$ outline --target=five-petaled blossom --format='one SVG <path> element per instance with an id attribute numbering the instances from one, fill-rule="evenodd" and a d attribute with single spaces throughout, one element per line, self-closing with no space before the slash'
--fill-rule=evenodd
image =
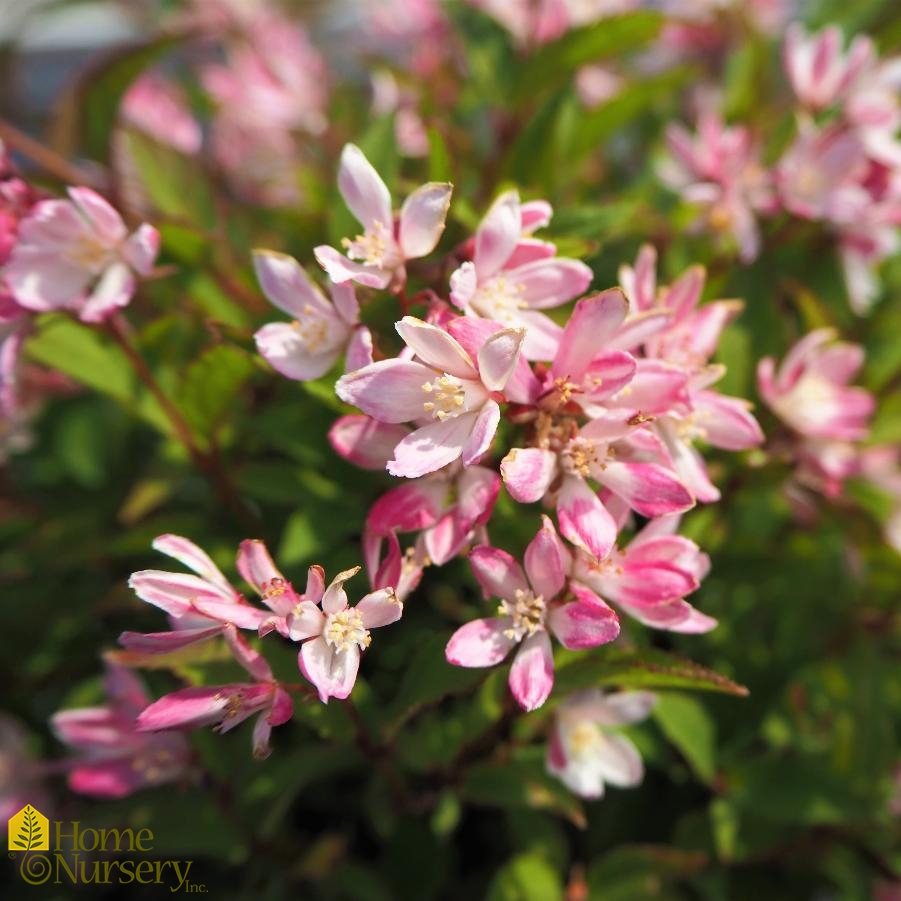
<path id="1" fill-rule="evenodd" d="M 260 354 L 280 373 L 288 378 L 303 381 L 319 378 L 330 370 L 344 352 L 347 356 L 347 370 L 357 369 L 372 361 L 371 336 L 368 329 L 359 324 L 359 306 L 352 284 L 337 284 L 332 286 L 330 303 L 297 262 L 291 257 L 269 251 L 255 251 L 254 266 L 262 290 L 275 306 L 294 317 L 292 323 L 269 323 L 256 331 L 255 340 Z"/>
<path id="2" fill-rule="evenodd" d="M 572 792 L 587 799 L 597 799 L 603 796 L 606 784 L 622 787 L 632 787 L 641 783 L 644 773 L 643 763 L 635 745 L 624 735 L 609 732 L 609 728 L 644 721 L 657 699 L 653 693 L 638 691 L 607 694 L 598 689 L 591 689 L 569 696 L 557 709 L 548 744 L 546 763 L 548 771 L 560 778 Z"/>
<path id="3" fill-rule="evenodd" d="M 416 422 L 418 426 L 397 444 L 387 467 L 392 475 L 414 478 L 433 472 L 461 457 L 465 466 L 476 463 L 490 447 L 500 421 L 500 407 L 494 395 L 503 392 L 517 365 L 524 336 L 524 328 L 500 329 L 485 340 L 474 359 L 457 340 L 439 328 L 409 315 L 396 324 L 397 331 L 419 360 L 391 359 L 378 361 L 346 375 L 337 382 L 336 392 L 342 400 L 355 405 L 374 418 L 385 423 Z"/>
<path id="4" fill-rule="evenodd" d="M 352 608 L 343 585 L 361 569 L 357 567 L 338 574 L 327 588 L 321 583 L 312 590 L 309 586 L 304 600 L 288 619 L 288 634 L 292 640 L 304 642 L 298 656 L 299 669 L 315 686 L 324 704 L 331 696 L 342 700 L 350 695 L 356 680 L 361 654 L 371 643 L 370 630 L 392 624 L 401 618 L 403 606 L 393 588 L 380 588 L 366 595 Z"/>
<path id="5" fill-rule="evenodd" d="M 404 201 L 396 224 L 393 216 L 391 196 L 385 183 L 358 147 L 348 143 L 342 152 L 338 180 L 340 192 L 350 210 L 363 227 L 364 233 L 355 238 L 343 240 L 346 256 L 328 245 L 319 245 L 314 252 L 317 260 L 335 284 L 354 281 L 372 288 L 401 287 L 406 279 L 405 262 L 432 253 L 444 229 L 453 186 L 447 183 L 430 182 L 418 188 Z"/>
<path id="6" fill-rule="evenodd" d="M 159 232 L 145 223 L 130 235 L 119 213 L 97 193 L 86 187 L 68 188 L 69 199 L 41 200 L 19 224 L 18 240 L 4 269 L 4 277 L 15 299 L 22 307 L 39 312 L 61 309 L 73 310 L 85 322 L 100 322 L 129 303 L 136 289 L 136 275 L 147 276 L 151 270 L 159 248 Z"/>
<path id="7" fill-rule="evenodd" d="M 554 662 L 549 632 L 565 647 L 575 649 L 593 648 L 614 640 L 621 630 L 615 613 L 586 586 L 569 579 L 573 558 L 557 534 L 549 518 L 545 516 L 540 529 L 527 548 L 524 557 L 525 569 L 505 551 L 486 545 L 475 548 L 468 558 L 486 598 L 500 598 L 496 617 L 477 619 L 460 627 L 447 643 L 446 656 L 450 663 L 468 667 L 492 666 L 502 661 L 513 649 L 517 649 L 508 679 L 510 690 L 522 708 L 531 711 L 543 705 L 552 690 L 554 679 Z"/>

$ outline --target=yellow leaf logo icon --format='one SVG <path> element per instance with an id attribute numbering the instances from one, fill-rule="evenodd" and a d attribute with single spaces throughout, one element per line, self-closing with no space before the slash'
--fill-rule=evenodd
<path id="1" fill-rule="evenodd" d="M 8 851 L 31 851 L 49 850 L 49 820 L 30 805 L 25 805 L 18 813 L 8 820 Z"/>

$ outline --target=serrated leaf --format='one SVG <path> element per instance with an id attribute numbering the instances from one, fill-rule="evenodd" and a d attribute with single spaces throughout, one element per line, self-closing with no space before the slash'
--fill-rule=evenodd
<path id="1" fill-rule="evenodd" d="M 592 687 L 615 685 L 625 688 L 688 688 L 725 693 L 743 697 L 748 695 L 748 689 L 732 680 L 694 662 L 665 652 L 647 649 L 635 652 L 611 651 L 580 658 L 564 664 L 557 671 L 555 682 L 555 695 L 560 696 L 566 693 Z"/>

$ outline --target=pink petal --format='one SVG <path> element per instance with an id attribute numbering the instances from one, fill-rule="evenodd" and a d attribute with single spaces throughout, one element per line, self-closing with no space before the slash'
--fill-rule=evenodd
<path id="1" fill-rule="evenodd" d="M 445 655 L 448 662 L 454 665 L 473 668 L 494 666 L 505 658 L 516 642 L 505 635 L 504 631 L 509 625 L 509 619 L 486 618 L 472 621 L 459 628 L 453 635 L 446 646 Z"/>
<path id="2" fill-rule="evenodd" d="M 133 573 L 129 580 L 129 585 L 141 599 L 161 609 L 172 616 L 180 617 L 189 612 L 193 603 L 199 599 L 219 600 L 231 604 L 235 603 L 235 589 L 228 590 L 194 575 L 149 570 Z"/>
<path id="3" fill-rule="evenodd" d="M 123 259 L 141 276 L 148 276 L 159 253 L 161 238 L 157 229 L 146 223 L 140 226 L 127 240 L 123 249 Z"/>
<path id="4" fill-rule="evenodd" d="M 486 388 L 490 391 L 503 391 L 519 361 L 526 329 L 516 328 L 498 330 L 488 338 L 478 353 L 478 363 L 479 375 Z"/>
<path id="5" fill-rule="evenodd" d="M 554 598 L 563 590 L 572 562 L 572 557 L 558 535 L 549 517 L 543 514 L 541 527 L 526 549 L 524 557 L 525 571 L 534 590 L 548 602 Z"/>
<path id="6" fill-rule="evenodd" d="M 575 650 L 596 647 L 614 640 L 618 637 L 620 630 L 618 618 L 612 609 L 598 599 L 595 603 L 567 603 L 552 609 L 548 617 L 548 627 L 564 647 Z"/>
<path id="7" fill-rule="evenodd" d="M 592 270 L 580 261 L 562 258 L 554 258 L 529 263 L 509 272 L 506 277 L 515 283 L 522 293 L 522 298 L 531 309 L 546 309 L 560 306 L 585 292 L 593 278 Z"/>
<path id="8" fill-rule="evenodd" d="M 237 663 L 243 667 L 254 679 L 260 682 L 272 681 L 273 676 L 272 671 L 267 661 L 260 653 L 250 646 L 244 638 L 238 633 L 233 625 L 227 625 L 224 630 L 224 635 L 226 642 L 233 654 Z"/>
<path id="9" fill-rule="evenodd" d="M 406 343 L 426 365 L 443 372 L 464 379 L 475 379 L 476 370 L 471 358 L 455 339 L 442 329 L 414 317 L 406 316 L 396 324 L 395 328 Z"/>
<path id="10" fill-rule="evenodd" d="M 338 177 L 339 190 L 348 207 L 358 221 L 368 230 L 379 224 L 390 231 L 393 223 L 391 197 L 387 186 L 363 153 L 356 145 L 346 144 L 342 151 Z"/>
<path id="11" fill-rule="evenodd" d="M 102 197 L 94 191 L 85 187 L 69 187 L 68 193 L 77 210 L 85 219 L 97 237 L 106 245 L 112 248 L 124 240 L 127 234 L 127 230 L 120 214 Z"/>
<path id="12" fill-rule="evenodd" d="M 486 523 L 491 515 L 499 492 L 501 479 L 494 471 L 485 467 L 474 465 L 465 470 L 457 479 L 457 509 L 462 522 L 467 524 L 467 529 L 473 525 Z"/>
<path id="13" fill-rule="evenodd" d="M 523 642 L 517 652 L 510 670 L 508 682 L 511 691 L 519 705 L 526 711 L 532 711 L 542 706 L 552 690 L 554 681 L 554 665 L 550 639 L 547 633 L 542 630 L 532 635 Z"/>
<path id="14" fill-rule="evenodd" d="M 598 559 L 605 559 L 614 545 L 617 533 L 617 526 L 611 515 L 592 489 L 581 479 L 569 476 L 564 478 L 557 504 L 558 519 L 561 533 L 571 542 Z"/>
<path id="15" fill-rule="evenodd" d="M 478 413 L 473 424 L 471 432 L 462 450 L 461 455 L 464 466 L 468 466 L 477 462 L 490 448 L 499 425 L 501 413 L 499 405 L 494 400 L 487 400 Z"/>
<path id="16" fill-rule="evenodd" d="M 254 335 L 256 346 L 259 352 L 276 371 L 287 378 L 299 381 L 308 381 L 317 379 L 326 374 L 338 360 L 341 350 L 339 346 L 319 353 L 311 353 L 308 348 L 307 341 L 297 328 L 287 323 L 269 323 L 260 328 Z"/>
<path id="17" fill-rule="evenodd" d="M 236 561 L 237 568 L 243 579 L 255 589 L 258 594 L 263 595 L 274 579 L 283 584 L 287 581 L 275 565 L 264 542 L 258 539 L 248 539 L 241 542 Z"/>
<path id="18" fill-rule="evenodd" d="M 312 600 L 303 600 L 292 612 L 287 615 L 285 624 L 288 637 L 295 642 L 313 638 L 321 635 L 325 625 L 325 616 Z"/>
<path id="19" fill-rule="evenodd" d="M 392 272 L 367 264 L 359 263 L 351 260 L 329 245 L 321 245 L 314 248 L 314 256 L 321 267 L 325 270 L 331 281 L 338 285 L 353 281 L 368 287 L 381 290 L 387 287 L 392 278 Z"/>
<path id="20" fill-rule="evenodd" d="M 348 599 L 343 587 L 346 581 L 350 581 L 362 568 L 358 566 L 338 573 L 329 585 L 324 594 L 321 602 L 322 610 L 327 614 L 332 614 L 340 612 L 348 607 Z"/>
<path id="21" fill-rule="evenodd" d="M 378 498 L 371 508 L 366 518 L 367 528 L 382 536 L 393 531 L 406 532 L 421 530 L 434 524 L 443 511 L 444 503 L 449 487 L 440 481 L 421 479 L 408 484 L 400 485 Z"/>
<path id="22" fill-rule="evenodd" d="M 155 538 L 151 545 L 154 549 L 177 560 L 208 581 L 215 583 L 221 587 L 224 592 L 233 592 L 237 594 L 211 558 L 200 548 L 187 538 L 171 534 L 165 534 Z"/>
<path id="23" fill-rule="evenodd" d="M 285 254 L 264 250 L 254 250 L 253 261 L 257 279 L 261 288 L 269 301 L 292 317 L 300 320 L 309 319 L 312 314 L 329 318 L 334 317 L 334 311 L 331 305 L 295 259 Z"/>
<path id="24" fill-rule="evenodd" d="M 605 735 L 603 744 L 598 748 L 596 764 L 606 782 L 619 787 L 631 787 L 641 783 L 644 773 L 644 767 L 639 753 L 632 742 L 623 735 Z"/>
<path id="25" fill-rule="evenodd" d="M 328 645 L 322 637 L 308 641 L 302 645 L 298 658 L 299 668 L 303 675 L 316 687 L 321 701 L 327 704 L 330 697 L 342 699 L 349 697 L 355 683 L 360 661 L 360 650 L 355 644 L 345 651 L 337 651 Z"/>
<path id="26" fill-rule="evenodd" d="M 398 598 L 393 588 L 383 588 L 366 595 L 357 604 L 355 608 L 362 616 L 363 624 L 366 629 L 372 629 L 392 624 L 401 618 L 403 611 L 403 604 Z"/>
<path id="27" fill-rule="evenodd" d="M 351 372 L 371 364 L 373 360 L 373 343 L 372 334 L 367 326 L 358 326 L 353 330 L 346 352 L 345 372 Z"/>
<path id="28" fill-rule="evenodd" d="M 439 469 L 459 458 L 469 443 L 478 417 L 477 413 L 471 412 L 433 423 L 415 430 L 397 445 L 394 452 L 395 456 L 387 465 L 388 472 L 393 475 L 411 478 L 416 478 Z"/>
<path id="29" fill-rule="evenodd" d="M 405 259 L 412 259 L 425 256 L 434 250 L 444 230 L 453 188 L 451 184 L 430 182 L 416 189 L 405 201 L 400 212 L 399 229 L 399 243 Z"/>
<path id="30" fill-rule="evenodd" d="M 220 722 L 228 711 L 229 692 L 223 690 L 223 686 L 204 686 L 185 688 L 168 694 L 147 707 L 137 718 L 136 726 L 139 732 L 184 727 L 196 728 Z M 228 688 L 236 689 L 240 686 L 228 686 Z"/>
<path id="31" fill-rule="evenodd" d="M 339 418 L 330 429 L 328 436 L 333 449 L 342 457 L 360 467 L 372 470 L 384 469 L 388 460 L 392 457 L 395 446 L 408 435 L 410 430 L 405 426 L 382 423 L 367 416 L 357 415 L 348 415 Z"/>
<path id="32" fill-rule="evenodd" d="M 764 440 L 764 435 L 757 421 L 749 410 L 749 403 L 742 399 L 724 396 L 712 391 L 701 391 L 694 398 L 695 411 L 694 415 L 698 425 L 704 429 L 704 439 L 715 447 L 735 451 L 745 450 L 760 445 Z"/>
<path id="33" fill-rule="evenodd" d="M 528 592 L 529 586 L 521 566 L 512 556 L 505 551 L 486 545 L 481 545 L 470 552 L 469 559 L 474 574 L 482 589 L 485 599 L 492 598 L 512 599 L 517 591 Z"/>
<path id="34" fill-rule="evenodd" d="M 605 464 L 606 468 L 597 473 L 597 480 L 628 502 L 631 507 L 643 516 L 654 517 L 670 513 L 681 512 L 695 505 L 692 496 L 677 477 L 660 465 L 651 463 L 633 463 L 610 461 Z"/>
<path id="35" fill-rule="evenodd" d="M 522 503 L 534 503 L 544 496 L 557 473 L 557 455 L 551 451 L 539 448 L 514 448 L 504 457 L 500 467 L 505 486 L 512 497 Z"/>
<path id="36" fill-rule="evenodd" d="M 396 424 L 416 419 L 424 415 L 423 403 L 427 400 L 422 385 L 434 379 L 436 371 L 420 363 L 397 359 L 379 361 L 341 377 L 334 388 L 340 399 L 359 408 L 382 422 Z M 457 421 L 463 417 L 457 417 L 439 425 Z"/>
<path id="37" fill-rule="evenodd" d="M 521 236 L 521 218 L 519 198 L 516 191 L 508 191 L 496 199 L 478 227 L 475 241 L 474 262 L 480 282 L 484 282 L 496 274 L 508 260 Z"/>
<path id="38" fill-rule="evenodd" d="M 116 262 L 109 266 L 103 273 L 82 307 L 79 316 L 82 321 L 88 323 L 101 322 L 118 309 L 127 305 L 134 293 L 136 286 L 134 275 L 129 267 L 124 262 Z"/>
<path id="39" fill-rule="evenodd" d="M 125 649 L 151 654 L 166 654 L 174 652 L 217 636 L 222 633 L 222 626 L 218 624 L 207 628 L 199 628 L 181 629 L 174 631 L 151 633 L 139 633 L 126 631 L 120 634 L 118 641 Z"/>

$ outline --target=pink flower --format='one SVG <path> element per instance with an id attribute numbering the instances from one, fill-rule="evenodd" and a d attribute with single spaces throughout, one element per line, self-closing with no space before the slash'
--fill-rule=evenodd
<path id="1" fill-rule="evenodd" d="M 18 241 L 4 270 L 4 276 L 15 299 L 21 306 L 39 312 L 61 309 L 74 310 L 84 322 L 99 322 L 129 302 L 135 291 L 135 274 L 146 275 L 150 272 L 159 248 L 159 232 L 147 223 L 129 236 L 119 213 L 94 191 L 80 187 L 67 189 L 71 200 L 47 200 L 39 202 L 20 224 Z"/>
<path id="2" fill-rule="evenodd" d="M 403 605 L 392 588 L 381 588 L 366 595 L 352 608 L 342 585 L 361 569 L 357 567 L 338 574 L 326 589 L 322 584 L 314 591 L 308 590 L 300 607 L 288 620 L 288 634 L 292 640 L 304 642 L 298 656 L 299 667 L 304 676 L 315 685 L 323 704 L 331 697 L 343 699 L 350 695 L 356 680 L 361 654 L 371 643 L 370 630 L 396 622 L 403 614 Z"/>
<path id="3" fill-rule="evenodd" d="M 693 135 L 679 125 L 669 125 L 666 135 L 670 156 L 658 171 L 664 183 L 680 194 L 686 202 L 700 206 L 705 212 L 696 225 L 717 233 L 730 234 L 737 244 L 741 261 L 750 263 L 760 251 L 760 237 L 755 214 L 773 211 L 773 195 L 769 176 L 760 163 L 758 151 L 748 130 L 741 126 L 726 127 L 717 111 L 707 109 L 699 115 L 697 135 Z"/>
<path id="4" fill-rule="evenodd" d="M 302 381 L 316 379 L 328 372 L 343 353 L 347 352 L 347 368 L 352 371 L 372 362 L 372 343 L 370 331 L 359 324 L 359 307 L 353 287 L 347 284 L 332 286 L 330 303 L 293 257 L 269 251 L 254 251 L 254 265 L 262 290 L 273 304 L 295 318 L 291 323 L 269 323 L 256 332 L 255 339 L 260 354 L 279 372 L 286 377 Z"/>
<path id="5" fill-rule="evenodd" d="M 634 744 L 622 734 L 609 734 L 608 728 L 626 725 L 644 720 L 657 700 L 655 695 L 641 691 L 606 694 L 597 688 L 569 696 L 557 709 L 548 745 L 547 770 L 561 779 L 568 788 L 581 797 L 595 800 L 603 796 L 606 783 L 620 787 L 634 787 L 642 782 L 644 769 L 640 755 Z"/>
<path id="6" fill-rule="evenodd" d="M 549 633 L 553 634 L 566 648 L 581 649 L 595 647 L 613 640 L 619 635 L 619 623 L 613 611 L 586 586 L 568 580 L 573 559 L 557 534 L 549 518 L 544 516 L 541 527 L 524 554 L 525 570 L 505 551 L 486 545 L 475 548 L 470 555 L 471 566 L 486 598 L 501 598 L 496 617 L 473 620 L 459 628 L 450 639 L 446 648 L 446 658 L 452 664 L 468 667 L 495 666 L 517 648 L 508 679 L 510 690 L 522 708 L 531 711 L 543 705 L 552 690 L 554 678 L 553 656 Z"/>
<path id="7" fill-rule="evenodd" d="M 836 333 L 830 329 L 819 329 L 808 334 L 794 345 L 778 368 L 773 358 L 762 359 L 758 366 L 758 388 L 764 400 L 782 421 L 803 437 L 844 441 L 860 440 L 868 435 L 868 421 L 875 407 L 875 400 L 868 390 L 847 386 L 863 364 L 863 347 L 846 343 L 832 343 Z"/>
<path id="8" fill-rule="evenodd" d="M 314 249 L 316 259 L 336 285 L 352 281 L 378 289 L 403 285 L 406 278 L 405 261 L 425 256 L 434 250 L 444 229 L 452 190 L 451 184 L 431 182 L 419 187 L 405 200 L 395 225 L 390 194 L 386 185 L 359 148 L 352 144 L 346 144 L 342 152 L 338 178 L 339 190 L 349 208 L 364 229 L 363 235 L 342 241 L 348 256 L 325 244 Z"/>
<path id="9" fill-rule="evenodd" d="M 252 740 L 254 757 L 261 759 L 268 757 L 271 751 L 269 741 L 272 728 L 288 721 L 293 714 L 293 702 L 284 688 L 274 679 L 269 663 L 241 638 L 233 626 L 227 626 L 224 633 L 236 659 L 255 681 L 251 683 L 235 683 L 218 686 L 191 687 L 172 692 L 146 707 L 137 718 L 138 732 L 155 732 L 163 730 L 198 728 L 214 724 L 217 732 L 226 733 L 254 714 L 260 714 L 254 727 Z"/>
<path id="10" fill-rule="evenodd" d="M 680 516 L 663 516 L 646 524 L 622 550 L 614 548 L 606 559 L 598 562 L 584 554 L 577 554 L 574 566 L 574 577 L 604 598 L 647 626 L 676 632 L 691 633 L 708 632 L 716 626 L 716 620 L 701 613 L 684 600 L 685 596 L 695 591 L 710 568 L 710 560 L 693 541 L 675 534 Z"/>
<path id="11" fill-rule="evenodd" d="M 124 125 L 140 130 L 162 144 L 170 146 L 186 155 L 194 155 L 200 152 L 203 137 L 200 125 L 191 113 L 182 94 L 176 86 L 159 75 L 145 73 L 131 84 L 123 97 L 120 113 Z"/>
<path id="12" fill-rule="evenodd" d="M 490 447 L 500 420 L 500 408 L 492 393 L 502 392 L 513 374 L 519 358 L 523 337 L 523 329 L 504 329 L 493 334 L 482 345 L 475 362 L 459 342 L 441 329 L 408 315 L 395 325 L 408 346 L 422 362 L 400 359 L 378 361 L 342 377 L 336 384 L 336 392 L 341 399 L 357 406 L 372 417 L 386 423 L 418 422 L 418 426 L 397 444 L 387 468 L 391 474 L 411 478 L 425 475 L 461 458 L 465 467 L 476 463 Z"/>
<path id="13" fill-rule="evenodd" d="M 66 710 L 54 714 L 50 724 L 60 740 L 77 752 L 77 756 L 69 765 L 69 786 L 75 792 L 101 798 L 115 798 L 127 796 L 139 790 L 182 779 L 188 774 L 191 756 L 187 742 L 182 735 L 148 735 L 139 730 L 138 716 L 150 701 L 145 689 L 135 675 L 123 668 L 109 665 L 104 684 L 110 701 L 104 706 Z"/>
<path id="14" fill-rule="evenodd" d="M 579 261 L 554 257 L 554 245 L 530 237 L 531 231 L 550 220 L 550 208 L 539 210 L 537 204 L 521 204 L 516 191 L 508 191 L 497 198 L 476 231 L 472 261 L 464 263 L 451 276 L 451 301 L 468 315 L 492 320 L 506 327 L 519 327 L 527 329 L 522 352 L 527 359 L 553 360 L 562 330 L 540 310 L 558 307 L 583 293 L 593 279 L 591 269 Z"/>
<path id="15" fill-rule="evenodd" d="M 22 723 L 10 714 L 0 714 L 0 821 L 5 822 L 29 804 L 51 816 L 53 806 L 44 781 L 48 768 L 30 752 L 30 738 Z"/>
<path id="16" fill-rule="evenodd" d="M 153 541 L 155 549 L 176 559 L 192 570 L 193 574 L 148 570 L 136 572 L 129 578 L 129 584 L 140 599 L 161 609 L 169 615 L 173 631 L 142 634 L 131 632 L 123 632 L 118 641 L 128 650 L 116 658 L 129 663 L 139 663 L 145 657 L 172 652 L 223 634 L 227 624 L 231 623 L 240 628 L 261 629 L 269 619 L 266 612 L 250 605 L 230 583 L 205 552 L 188 539 L 174 535 L 162 535 Z"/>
<path id="17" fill-rule="evenodd" d="M 643 516 L 650 517 L 685 511 L 695 504 L 692 496 L 676 475 L 662 464 L 644 459 L 646 450 L 630 443 L 644 419 L 610 416 L 595 418 L 580 429 L 549 429 L 546 438 L 538 436 L 539 446 L 512 449 L 501 463 L 501 473 L 508 491 L 517 502 L 532 503 L 550 493 L 556 504 L 561 533 L 571 542 L 600 561 L 613 549 L 618 529 L 615 519 L 588 480 L 596 482 Z"/>
<path id="18" fill-rule="evenodd" d="M 822 110 L 835 104 L 845 97 L 851 87 L 874 55 L 873 43 L 867 38 L 859 36 L 854 39 L 845 55 L 842 51 L 842 32 L 837 26 L 831 26 L 809 37 L 801 24 L 794 22 L 787 29 L 783 52 L 784 64 L 793 90 L 799 101 L 811 110 Z"/>

